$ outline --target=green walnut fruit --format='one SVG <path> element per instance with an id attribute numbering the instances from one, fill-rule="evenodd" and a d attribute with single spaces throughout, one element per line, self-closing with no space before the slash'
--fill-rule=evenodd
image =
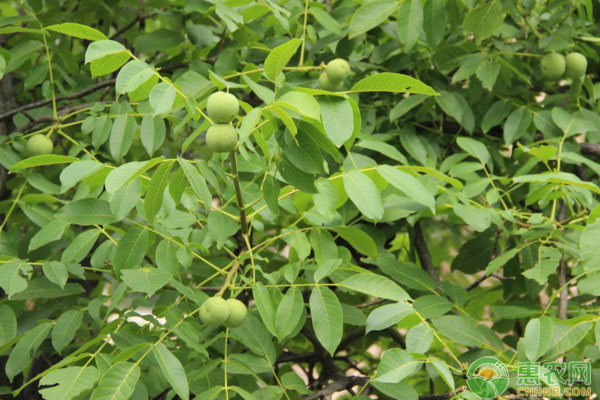
<path id="1" fill-rule="evenodd" d="M 350 67 L 347 61 L 343 59 L 338 58 L 331 61 L 327 64 L 326 69 L 327 76 L 330 81 L 335 83 L 343 81 L 350 73 Z"/>
<path id="2" fill-rule="evenodd" d="M 587 60 L 585 56 L 580 53 L 574 52 L 566 55 L 566 74 L 569 78 L 573 79 L 577 79 L 584 75 L 586 71 L 587 67 Z"/>
<path id="3" fill-rule="evenodd" d="M 226 300 L 221 297 L 216 297 L 216 296 L 208 299 L 203 303 L 201 307 L 199 312 L 200 318 L 204 324 L 209 325 L 207 326 L 215 327 L 223 325 L 230 315 L 229 306 Z"/>
<path id="4" fill-rule="evenodd" d="M 550 80 L 555 80 L 561 77 L 565 71 L 566 66 L 566 62 L 564 57 L 557 53 L 552 53 L 543 57 L 541 64 L 541 71 L 544 78 Z"/>
<path id="5" fill-rule="evenodd" d="M 321 89 L 329 91 L 338 91 L 342 89 L 343 82 L 341 81 L 334 83 L 329 80 L 326 72 L 324 72 L 320 75 L 319 80 L 319 85 Z"/>
<path id="6" fill-rule="evenodd" d="M 214 93 L 208 98 L 207 105 L 207 112 L 209 117 L 214 121 L 218 123 L 228 123 L 239 113 L 239 102 L 236 97 L 229 93 L 219 91 Z"/>
<path id="7" fill-rule="evenodd" d="M 46 154 L 51 154 L 53 150 L 53 144 L 51 140 L 47 136 L 40 134 L 36 134 L 29 138 L 26 144 L 27 153 L 32 156 Z"/>
<path id="8" fill-rule="evenodd" d="M 208 149 L 214 152 L 231 152 L 235 150 L 238 140 L 237 132 L 231 123 L 222 124 L 218 123 L 211 126 L 206 133 L 206 142 Z"/>
<path id="9" fill-rule="evenodd" d="M 236 299 L 229 299 L 226 301 L 229 308 L 229 318 L 225 321 L 225 326 L 231 328 L 235 328 L 241 325 L 245 320 L 247 316 L 247 309 L 245 305 L 240 301 Z"/>

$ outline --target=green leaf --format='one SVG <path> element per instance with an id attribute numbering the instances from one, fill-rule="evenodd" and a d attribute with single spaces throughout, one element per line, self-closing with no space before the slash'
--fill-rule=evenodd
<path id="1" fill-rule="evenodd" d="M 146 150 L 147 154 L 152 157 L 154 153 L 160 149 L 166 137 L 166 126 L 163 118 L 159 116 L 145 116 L 142 120 L 140 137 L 142 144 Z"/>
<path id="2" fill-rule="evenodd" d="M 100 233 L 100 231 L 96 229 L 90 229 L 77 235 L 65 249 L 61 256 L 61 261 L 66 262 L 79 263 L 86 257 L 94 245 Z"/>
<path id="3" fill-rule="evenodd" d="M 538 282 L 541 286 L 547 282 L 548 276 L 554 272 L 558 266 L 562 255 L 560 251 L 554 247 L 540 246 L 538 250 L 538 258 L 534 267 L 523 272 L 523 275 Z"/>
<path id="4" fill-rule="evenodd" d="M 43 298 L 47 299 L 63 297 L 79 294 L 85 291 L 82 286 L 76 283 L 67 283 L 63 289 L 62 289 L 44 277 L 32 279 L 26 289 L 14 295 L 11 299 L 18 300 L 30 300 Z"/>
<path id="5" fill-rule="evenodd" d="M 317 22 L 330 32 L 337 35 L 342 35 L 341 27 L 338 21 L 329 15 L 330 14 L 321 8 L 314 6 L 316 7 L 310 7 L 308 11 L 312 14 Z"/>
<path id="6" fill-rule="evenodd" d="M 90 62 L 107 56 L 116 54 L 121 53 L 128 53 L 128 51 L 123 45 L 118 42 L 110 40 L 102 40 L 91 43 L 88 47 L 85 56 L 85 64 L 90 63 Z"/>
<path id="7" fill-rule="evenodd" d="M 324 229 L 312 229 L 310 233 L 310 240 L 312 247 L 314 251 L 314 257 L 318 265 L 323 265 L 326 261 L 338 258 L 338 250 L 332 235 L 328 231 Z"/>
<path id="8" fill-rule="evenodd" d="M 414 301 L 413 306 L 421 315 L 428 319 L 429 319 L 443 315 L 450 311 L 453 307 L 452 303 L 449 302 L 446 298 L 436 295 L 426 295 L 418 298 Z"/>
<path id="9" fill-rule="evenodd" d="M 139 267 L 144 257 L 148 245 L 149 237 L 148 230 L 137 226 L 134 226 L 128 230 L 125 234 L 119 241 L 115 252 L 113 256 L 113 268 L 115 272 L 115 276 L 119 278 L 119 272 L 124 269 L 130 269 Z"/>
<path id="10" fill-rule="evenodd" d="M 44 29 L 61 33 L 70 36 L 74 37 L 93 41 L 104 40 L 108 39 L 104 34 L 96 29 L 90 27 L 82 24 L 68 22 L 59 24 L 47 26 Z"/>
<path id="11" fill-rule="evenodd" d="M 494 126 L 499 125 L 506 116 L 510 113 L 512 108 L 512 104 L 508 101 L 504 100 L 499 100 L 492 105 L 486 112 L 483 117 L 481 124 L 481 128 L 484 133 L 487 133 Z"/>
<path id="12" fill-rule="evenodd" d="M 151 223 L 153 223 L 154 219 L 160 210 L 161 206 L 162 206 L 163 196 L 169 181 L 169 174 L 175 161 L 173 159 L 160 164 L 154 173 L 148 188 L 144 203 L 145 218 Z"/>
<path id="13" fill-rule="evenodd" d="M 149 97 L 149 101 L 153 109 L 155 114 L 163 114 L 169 112 L 171 109 L 175 100 L 176 95 L 176 91 L 175 87 L 165 82 L 161 82 L 154 86 L 150 92 Z"/>
<path id="14" fill-rule="evenodd" d="M 86 199 L 77 200 L 70 203 L 63 207 L 55 216 L 66 222 L 77 225 L 106 225 L 112 223 L 115 219 L 110 209 L 110 205 L 107 201 L 93 198 L 84 198 Z"/>
<path id="15" fill-rule="evenodd" d="M 325 286 L 316 286 L 311 290 L 310 303 L 310 308 L 313 328 L 316 336 L 319 341 L 328 352 L 329 354 L 333 356 L 337 347 L 341 341 L 343 332 L 343 316 L 341 304 L 333 291 Z"/>
<path id="16" fill-rule="evenodd" d="M 115 89 L 118 95 L 134 91 L 154 75 L 154 70 L 151 66 L 144 62 L 139 60 L 131 60 L 120 70 L 115 83 Z"/>
<path id="17" fill-rule="evenodd" d="M 52 371 L 42 377 L 39 383 L 40 388 L 39 392 L 45 400 L 71 400 L 83 392 L 92 388 L 99 378 L 100 374 L 96 368 L 92 366 L 84 367 L 68 367 Z M 45 388 L 42 386 L 51 386 Z"/>
<path id="18" fill-rule="evenodd" d="M 597 242 L 600 235 L 600 219 L 598 219 L 593 223 L 587 225 L 581 234 L 579 241 L 579 248 L 581 260 L 585 271 L 590 271 L 595 268 L 597 268 L 597 261 L 600 256 L 600 247 Z"/>
<path id="19" fill-rule="evenodd" d="M 158 245 L 156 249 L 155 255 L 156 263 L 159 269 L 167 272 L 172 275 L 176 275 L 178 268 L 178 263 L 176 255 L 177 248 L 173 241 L 168 239 L 163 239 Z"/>
<path id="20" fill-rule="evenodd" d="M 374 0 L 360 6 L 353 14 L 349 24 L 349 39 L 352 39 L 380 25 L 397 9 L 398 5 L 395 0 Z"/>
<path id="21" fill-rule="evenodd" d="M 110 153 L 114 160 L 121 160 L 126 155 L 133 141 L 136 124 L 135 118 L 127 114 L 120 114 L 115 120 L 112 126 L 109 143 Z"/>
<path id="22" fill-rule="evenodd" d="M 571 173 L 563 172 L 546 172 L 538 174 L 515 176 L 512 181 L 516 183 L 531 182 L 545 182 L 569 185 L 580 187 L 591 191 L 600 195 L 600 188 L 594 184 L 589 182 L 584 182 L 575 175 Z"/>
<path id="23" fill-rule="evenodd" d="M 131 162 L 123 164 L 116 168 L 112 169 L 105 179 L 105 186 L 107 192 L 111 197 L 115 195 L 117 191 L 121 189 L 148 170 L 152 168 L 157 164 L 161 162 L 165 158 L 162 156 L 143 162 Z"/>
<path id="24" fill-rule="evenodd" d="M 433 330 L 428 326 L 423 324 L 419 324 L 411 328 L 408 332 L 406 336 L 406 348 L 408 352 L 414 353 L 418 353 L 425 354 L 429 350 L 434 338 Z"/>
<path id="25" fill-rule="evenodd" d="M 17 333 L 17 322 L 15 314 L 11 307 L 5 304 L 0 304 L 0 346 L 4 345 L 4 344 L 9 342 L 16 337 Z"/>
<path id="26" fill-rule="evenodd" d="M 89 45 L 85 55 L 85 64 L 90 63 L 91 72 L 93 77 L 109 74 L 117 70 L 130 59 L 131 55 L 125 47 L 116 41 L 108 40 L 102 40 L 93 42 Z"/>
<path id="27" fill-rule="evenodd" d="M 63 169 L 60 174 L 61 188 L 61 192 L 63 193 L 73 187 L 82 180 L 106 168 L 103 163 L 91 160 L 85 160 L 83 161 L 78 161 L 74 162 Z"/>
<path id="28" fill-rule="evenodd" d="M 295 287 L 291 287 L 286 293 L 279 304 L 279 305 L 275 314 L 274 321 L 275 330 L 277 333 L 277 337 L 280 342 L 292 333 L 302 317 L 302 312 L 304 307 L 304 303 L 301 291 Z"/>
<path id="29" fill-rule="evenodd" d="M 320 110 L 324 128 L 327 136 L 338 148 L 342 146 L 346 140 L 350 138 L 354 129 L 354 119 L 351 105 L 346 99 L 335 96 L 319 96 L 319 100 Z"/>
<path id="30" fill-rule="evenodd" d="M 339 258 L 330 259 L 322 263 L 317 269 L 314 274 L 313 279 L 317 283 L 322 279 L 326 278 L 342 265 L 343 260 Z"/>
<path id="31" fill-rule="evenodd" d="M 486 275 L 490 275 L 502 267 L 509 261 L 517 255 L 522 249 L 521 247 L 517 247 L 504 252 L 499 256 L 491 260 L 486 267 Z"/>
<path id="32" fill-rule="evenodd" d="M 189 400 L 189 387 L 186 373 L 180 361 L 162 344 L 157 345 L 153 346 L 152 352 L 164 376 L 171 385 L 175 391 L 182 400 Z"/>
<path id="33" fill-rule="evenodd" d="M 44 322 L 25 332 L 11 352 L 5 367 L 6 374 L 11 382 L 16 375 L 22 372 L 31 361 L 31 357 L 47 337 L 52 328 L 52 324 L 49 322 Z"/>
<path id="34" fill-rule="evenodd" d="M 28 285 L 28 279 L 30 279 L 33 271 L 32 267 L 24 261 L 18 260 L 11 260 L 11 262 L 4 264 L 0 264 L 0 286 L 8 296 L 9 301 L 13 295 L 14 295 L 25 290 Z"/>
<path id="35" fill-rule="evenodd" d="M 58 219 L 54 219 L 47 224 L 42 227 L 31 239 L 29 243 L 28 251 L 32 251 L 41 247 L 49 243 L 60 239 L 65 231 L 69 224 L 65 222 Z"/>
<path id="36" fill-rule="evenodd" d="M 92 394 L 90 400 L 127 400 L 133 393 L 137 382 L 140 376 L 140 367 L 136 364 L 125 362 L 118 362 L 110 367 L 103 375 L 98 385 Z"/>
<path id="37" fill-rule="evenodd" d="M 248 112 L 244 118 L 243 117 L 242 123 L 238 131 L 239 137 L 239 143 L 242 144 L 247 140 L 250 135 L 254 130 L 262 114 L 262 108 L 257 107 Z"/>
<path id="38" fill-rule="evenodd" d="M 383 201 L 379 190 L 373 181 L 366 175 L 357 170 L 352 170 L 343 173 L 343 181 L 346 192 L 351 200 L 365 217 L 378 221 L 382 219 L 384 211 Z"/>
<path id="39" fill-rule="evenodd" d="M 294 38 L 274 48 L 265 59 L 264 68 L 265 76 L 272 81 L 276 81 L 279 74 L 287 64 L 296 52 L 301 43 L 301 40 Z"/>
<path id="40" fill-rule="evenodd" d="M 281 187 L 279 183 L 275 178 L 270 175 L 266 176 L 264 181 L 262 190 L 265 202 L 268 207 L 270 211 L 277 215 L 279 214 L 278 198 L 280 193 Z"/>
<path id="41" fill-rule="evenodd" d="M 457 143 L 459 147 L 470 155 L 476 158 L 484 164 L 488 163 L 490 160 L 490 156 L 489 152 L 484 144 L 474 139 L 467 137 L 462 136 L 457 138 Z"/>
<path id="42" fill-rule="evenodd" d="M 438 96 L 440 94 L 429 86 L 418 80 L 407 75 L 388 72 L 382 72 L 365 77 L 355 84 L 353 86 L 348 92 L 382 92 L 405 93 L 412 93 Z"/>
<path id="43" fill-rule="evenodd" d="M 473 321 L 469 317 L 454 315 L 446 315 L 433 319 L 432 322 L 436 329 L 449 339 L 461 345 L 468 346 L 484 346 L 486 343 L 481 333 Z"/>
<path id="44" fill-rule="evenodd" d="M 57 353 L 61 353 L 63 348 L 69 344 L 74 339 L 78 329 L 81 325 L 83 318 L 83 312 L 80 310 L 68 310 L 61 315 L 56 321 L 51 333 L 52 345 Z"/>
<path id="45" fill-rule="evenodd" d="M 386 143 L 373 140 L 361 140 L 357 145 L 357 146 L 379 152 L 392 159 L 398 161 L 403 164 L 408 164 L 406 157 L 395 147 L 391 145 Z"/>
<path id="46" fill-rule="evenodd" d="M 374 381 L 379 382 L 396 383 L 400 382 L 407 377 L 413 374 L 420 368 L 422 361 L 416 360 L 407 352 L 398 348 L 394 348 L 385 351 L 378 366 Z"/>
<path id="47" fill-rule="evenodd" d="M 338 283 L 338 286 L 351 290 L 377 297 L 398 301 L 405 301 L 411 299 L 409 295 L 399 286 L 389 279 L 381 275 L 370 273 L 359 273 L 351 276 Z"/>
<path id="48" fill-rule="evenodd" d="M 414 312 L 413 308 L 410 305 L 402 303 L 397 303 L 393 304 L 389 304 L 381 306 L 372 311 L 367 318 L 367 324 L 366 333 L 382 330 L 395 325 L 406 317 Z"/>
<path id="49" fill-rule="evenodd" d="M 284 154 L 284 156 L 278 164 L 278 171 L 286 182 L 296 187 L 300 190 L 306 193 L 316 193 L 317 190 L 314 184 L 314 175 L 305 172 L 298 169 L 290 162 L 287 159 Z"/>
<path id="50" fill-rule="evenodd" d="M 566 111 L 561 107 L 553 107 L 551 114 L 552 120 L 563 132 L 566 138 L 576 134 L 585 133 L 589 131 L 595 131 L 599 129 L 595 122 L 587 119 L 578 117 L 576 114 L 572 114 Z"/>
<path id="51" fill-rule="evenodd" d="M 529 361 L 537 361 L 550 347 L 553 335 L 553 325 L 551 319 L 547 317 L 542 317 L 538 319 L 531 319 L 527 324 L 523 338 L 525 353 Z"/>
<path id="52" fill-rule="evenodd" d="M 182 158 L 178 158 L 178 161 L 185 175 L 193 190 L 196 195 L 204 204 L 207 210 L 211 209 L 212 203 L 212 195 L 211 195 L 205 180 L 203 176 L 199 173 L 198 169 L 186 160 Z"/>
<path id="53" fill-rule="evenodd" d="M 224 243 L 240 229 L 239 222 L 226 215 L 220 212 L 215 211 L 211 211 L 208 216 L 207 223 L 209 232 L 214 239 L 221 243 Z"/>
<path id="54" fill-rule="evenodd" d="M 451 390 L 455 390 L 455 384 L 453 376 L 448 367 L 447 364 L 440 360 L 433 359 L 431 363 L 426 366 L 429 368 L 433 367 L 438 374 L 444 381 Z"/>
<path id="55" fill-rule="evenodd" d="M 388 165 L 381 165 L 377 167 L 377 172 L 387 181 L 392 185 L 404 193 L 413 200 L 427 207 L 435 214 L 435 199 L 425 187 L 424 185 L 411 175 Z"/>
<path id="56" fill-rule="evenodd" d="M 465 221 L 469 225 L 478 232 L 482 232 L 486 230 L 491 224 L 491 214 L 485 209 L 471 205 L 465 205 L 458 203 L 453 206 L 454 213 Z"/>
<path id="57" fill-rule="evenodd" d="M 502 25 L 506 15 L 504 8 L 500 0 L 493 0 L 491 1 L 479 4 L 470 10 L 464 20 L 464 27 L 467 32 L 474 32 L 478 43 L 497 32 Z"/>
<path id="58" fill-rule="evenodd" d="M 271 335 L 267 330 L 264 323 L 260 321 L 250 313 L 243 325 L 230 331 L 232 337 L 242 343 L 251 351 L 266 358 L 268 362 L 273 363 L 275 362 L 277 353 L 273 344 Z"/>
<path id="59" fill-rule="evenodd" d="M 546 359 L 552 360 L 575 347 L 580 342 L 584 339 L 588 332 L 592 329 L 594 325 L 593 321 L 585 320 L 579 321 L 576 319 L 572 320 L 568 320 L 566 324 L 558 321 L 553 321 L 553 336 L 551 345 L 547 352 L 544 354 Z"/>
<path id="60" fill-rule="evenodd" d="M 276 310 L 275 305 L 268 288 L 267 288 L 260 282 L 256 282 L 252 287 L 252 294 L 258 310 L 263 322 L 270 333 L 276 336 L 277 334 L 277 330 L 275 326 L 275 320 Z"/>
<path id="61" fill-rule="evenodd" d="M 165 286 L 172 279 L 172 274 L 163 270 L 150 267 L 145 267 L 138 269 L 121 269 L 122 280 L 127 286 L 136 291 L 145 293 L 147 296 L 151 296 L 158 290 Z"/>
<path id="62" fill-rule="evenodd" d="M 367 234 L 363 231 L 357 228 L 348 226 L 349 227 L 341 227 L 333 228 L 331 229 L 337 233 L 353 247 L 360 252 L 376 260 L 378 251 L 375 243 L 373 239 Z"/>
<path id="63" fill-rule="evenodd" d="M 43 263 L 42 267 L 44 274 L 48 280 L 54 283 L 62 288 L 66 285 L 68 278 L 68 272 L 66 267 L 64 263 L 59 261 L 47 261 Z"/>
<path id="64" fill-rule="evenodd" d="M 23 169 L 42 166 L 71 163 L 79 160 L 78 158 L 67 156 L 51 154 L 46 154 L 42 155 L 39 155 L 27 158 L 16 163 L 10 168 L 10 172 L 14 172 Z"/>
<path id="65" fill-rule="evenodd" d="M 404 49 L 407 53 L 411 50 L 419 38 L 422 30 L 423 20 L 423 7 L 420 0 L 405 0 L 400 5 L 398 9 L 397 30 L 399 39 L 404 45 Z"/>
<path id="66" fill-rule="evenodd" d="M 531 112 L 527 109 L 523 107 L 519 107 L 511 112 L 511 113 L 506 120 L 504 127 L 503 136 L 505 144 L 511 144 L 524 135 L 531 124 L 533 118 Z"/>

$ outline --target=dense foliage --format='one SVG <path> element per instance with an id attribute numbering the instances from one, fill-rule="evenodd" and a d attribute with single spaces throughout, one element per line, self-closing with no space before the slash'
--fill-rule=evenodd
<path id="1" fill-rule="evenodd" d="M 30 399 L 315 399 L 346 391 L 353 396 L 409 399 L 478 398 L 464 386 L 469 363 L 487 354 L 499 358 L 513 375 L 522 361 L 592 361 L 593 392 L 600 392 L 599 318 L 600 266 L 599 174 L 600 134 L 598 64 L 600 8 L 590 0 L 488 0 L 335 0 L 331 2 L 288 0 L 163 0 L 141 1 L 2 0 L 0 6 L 0 286 L 0 397 Z M 207 112 L 207 98 L 219 90 L 224 93 Z M 514 393 L 517 382 L 512 379 L 507 393 Z"/>

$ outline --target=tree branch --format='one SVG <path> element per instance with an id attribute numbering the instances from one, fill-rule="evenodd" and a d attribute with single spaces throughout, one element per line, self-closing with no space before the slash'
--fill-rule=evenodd
<path id="1" fill-rule="evenodd" d="M 414 234 L 415 232 L 414 245 L 416 250 L 422 267 L 436 282 L 441 291 L 441 284 L 439 276 L 433 264 L 432 259 L 422 232 L 419 220 L 414 225 Z"/>
<path id="2" fill-rule="evenodd" d="M 421 395 L 419 396 L 419 400 L 442 400 L 449 399 L 460 393 L 464 392 L 467 388 L 466 386 L 462 386 L 451 392 L 441 394 Z"/>
<path id="3" fill-rule="evenodd" d="M 60 97 L 55 98 L 57 102 L 59 101 L 70 100 L 79 98 L 103 88 L 114 85 L 116 80 L 117 79 L 109 79 L 104 81 L 97 83 L 83 90 Z M 12 117 L 13 115 L 32 109 L 41 107 L 52 103 L 52 99 L 44 99 L 21 106 L 0 114 L 0 120 Z"/>
<path id="4" fill-rule="evenodd" d="M 300 398 L 302 400 L 313 400 L 317 399 L 321 397 L 326 397 L 330 396 L 334 393 L 342 390 L 350 388 L 353 386 L 361 386 L 366 384 L 370 379 L 366 376 L 345 376 L 332 382 L 327 385 L 322 389 L 318 391 L 313 394 L 305 396 Z"/>
<path id="5" fill-rule="evenodd" d="M 113 34 L 109 39 L 113 40 L 130 29 L 132 27 L 139 22 L 152 17 L 156 15 L 158 13 L 154 12 L 147 15 L 139 15 L 134 19 L 126 25 Z"/>

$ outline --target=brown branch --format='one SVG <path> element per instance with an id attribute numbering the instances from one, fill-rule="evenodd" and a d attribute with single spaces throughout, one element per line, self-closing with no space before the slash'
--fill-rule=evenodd
<path id="1" fill-rule="evenodd" d="M 110 79 L 97 83 L 83 90 L 60 97 L 55 98 L 57 102 L 66 100 L 70 100 L 79 98 L 103 88 L 114 85 L 116 79 Z M 0 114 L 0 120 L 2 120 L 11 117 L 16 114 L 22 112 L 32 109 L 41 107 L 52 103 L 52 99 L 44 99 L 21 106 Z"/>
<path id="2" fill-rule="evenodd" d="M 109 39 L 113 40 L 119 36 L 127 31 L 139 22 L 157 15 L 157 14 L 158 13 L 154 12 L 146 15 L 139 15 L 134 19 L 126 25 L 113 34 Z"/>
<path id="3" fill-rule="evenodd" d="M 559 311 L 558 315 L 560 319 L 566 320 L 568 311 L 568 287 L 561 291 L 559 298 Z M 563 287 L 567 282 L 567 274 L 564 256 L 560 260 L 559 266 L 558 285 L 559 288 Z M 557 220 L 561 221 L 565 219 L 566 209 L 566 204 L 562 202 L 557 216 Z"/>
<path id="4" fill-rule="evenodd" d="M 418 255 L 422 267 L 436 282 L 441 291 L 441 284 L 439 276 L 433 264 L 430 253 L 423 235 L 419 220 L 414 225 L 414 245 Z"/>
<path id="5" fill-rule="evenodd" d="M 313 394 L 299 398 L 302 400 L 314 400 L 322 397 L 326 398 L 330 396 L 334 393 L 342 390 L 350 388 L 353 386 L 362 386 L 366 384 L 370 379 L 366 376 L 345 376 L 332 382 L 327 385 L 322 389 L 318 391 Z"/>
<path id="6" fill-rule="evenodd" d="M 462 386 L 451 392 L 441 394 L 421 395 L 419 396 L 419 400 L 441 400 L 450 399 L 456 395 L 461 393 L 465 391 L 467 388 L 466 386 Z"/>
<path id="7" fill-rule="evenodd" d="M 591 155 L 600 156 L 600 143 L 594 143 L 582 142 L 584 143 L 579 143 L 579 145 L 581 153 Z"/>
<path id="8" fill-rule="evenodd" d="M 50 114 L 47 115 L 41 116 L 37 118 L 32 120 L 27 124 L 18 130 L 22 132 L 26 132 L 33 127 L 38 124 L 45 122 L 52 122 L 54 117 Z M 58 117 L 63 116 L 75 111 L 91 106 L 91 103 L 85 103 L 77 105 L 71 107 L 67 107 L 61 110 L 58 114 Z"/>

